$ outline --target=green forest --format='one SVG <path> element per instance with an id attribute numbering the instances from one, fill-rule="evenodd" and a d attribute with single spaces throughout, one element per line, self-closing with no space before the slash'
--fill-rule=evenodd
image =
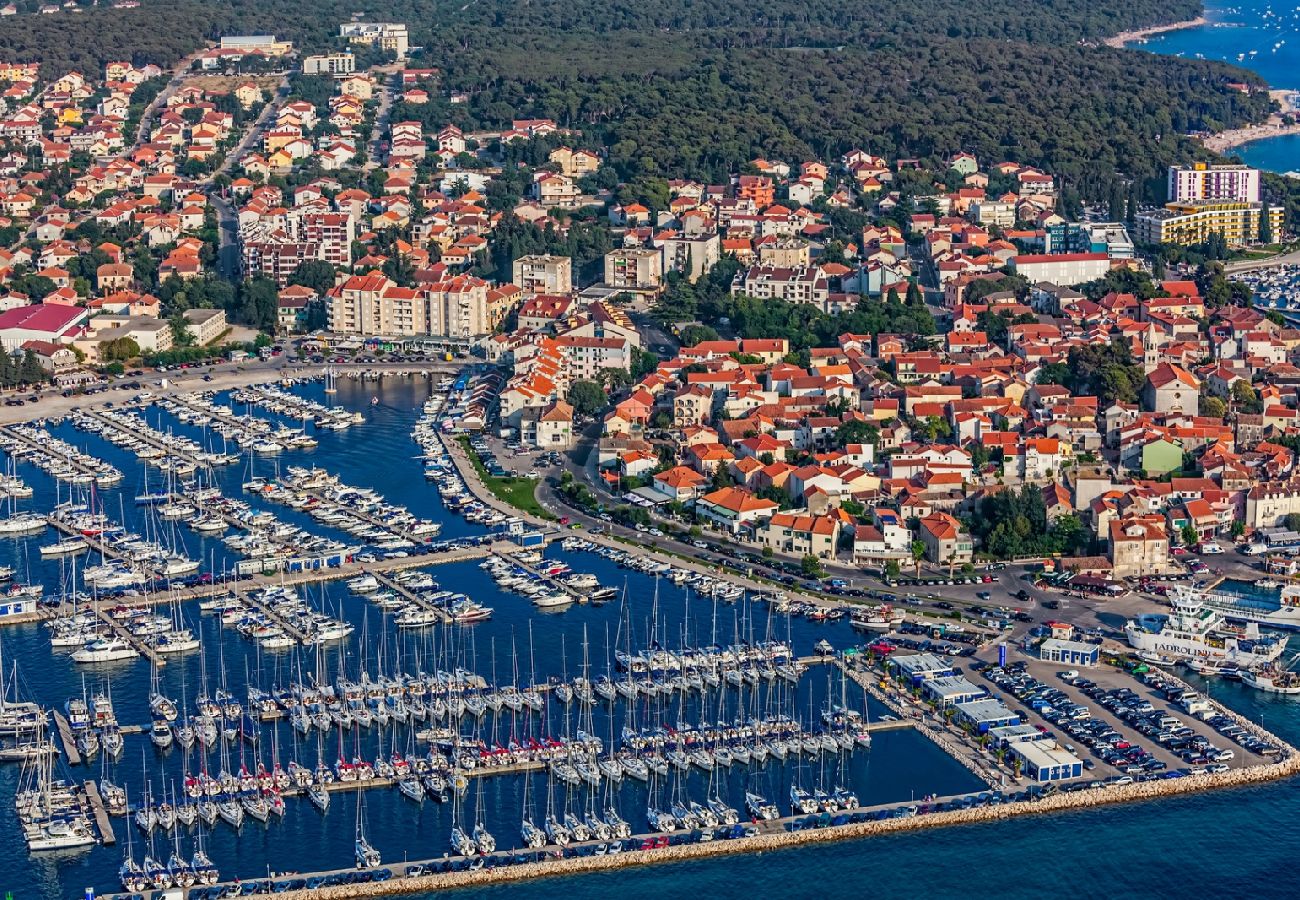
<path id="1" fill-rule="evenodd" d="M 1097 47 L 1100 37 L 1132 26 L 1190 18 L 1201 8 L 1197 0 L 1096 0 L 1092 3 L 924 0 L 908 4 L 777 0 L 592 4 L 555 0 L 524 4 L 493 0 L 463 6 L 419 0 L 391 0 L 368 14 L 410 24 L 418 62 L 439 67 L 445 88 L 469 93 L 470 103 L 438 103 L 440 117 L 468 128 L 497 128 L 515 117 L 546 116 L 583 131 L 607 147 L 616 172 L 624 180 L 685 176 L 715 182 L 755 155 L 828 158 L 857 145 L 886 156 L 937 160 L 959 149 L 1039 165 L 1061 176 L 1067 189 L 1086 199 L 1105 199 L 1131 178 L 1143 199 L 1161 200 L 1165 165 L 1205 153 L 1183 132 L 1215 129 L 1262 117 L 1270 103 L 1263 94 L 1247 95 L 1225 87 L 1229 81 L 1259 82 L 1253 75 L 1227 65 Z M 88 9 L 75 16 L 16 16 L 0 21 L 0 58 L 41 61 L 54 74 L 73 67 L 96 72 L 110 58 L 165 64 L 224 33 L 272 32 L 310 51 L 328 47 L 354 7 L 340 2 L 145 0 L 138 9 Z"/>

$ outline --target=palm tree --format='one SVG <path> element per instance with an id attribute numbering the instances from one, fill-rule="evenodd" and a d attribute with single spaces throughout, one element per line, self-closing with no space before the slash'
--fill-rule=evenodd
<path id="1" fill-rule="evenodd" d="M 924 542 L 920 540 L 913 540 L 910 546 L 910 548 L 914 563 L 917 578 L 920 574 L 921 562 L 924 558 L 926 552 L 926 548 Z"/>

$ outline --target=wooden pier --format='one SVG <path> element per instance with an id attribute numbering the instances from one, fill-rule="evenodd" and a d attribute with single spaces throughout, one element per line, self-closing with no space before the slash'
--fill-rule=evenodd
<path id="1" fill-rule="evenodd" d="M 85 796 L 96 825 L 101 837 L 101 843 L 107 846 L 115 843 L 116 839 L 112 824 L 95 780 L 91 779 L 85 782 L 84 787 Z"/>
<path id="2" fill-rule="evenodd" d="M 65 716 L 55 709 L 52 714 L 64 751 L 65 758 L 69 766 L 81 765 L 82 758 L 75 741 L 70 724 Z"/>

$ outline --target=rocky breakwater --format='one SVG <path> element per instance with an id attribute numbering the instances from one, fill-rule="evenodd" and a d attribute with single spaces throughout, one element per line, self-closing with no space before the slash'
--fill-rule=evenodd
<path id="1" fill-rule="evenodd" d="M 1296 774 L 1300 769 L 1300 756 L 1291 751 L 1284 759 L 1266 765 L 1236 769 L 1217 775 L 1207 774 L 1054 795 L 1037 800 L 807 830 L 774 832 L 738 839 L 580 858 L 558 859 L 513 866 L 412 877 L 397 877 L 385 882 L 344 885 L 282 894 L 289 900 L 305 900 L 308 896 L 321 900 L 427 892 L 451 888 L 468 887 L 553 876 L 563 876 L 649 864 L 699 859 L 726 854 L 780 850 L 818 842 L 864 838 L 925 828 L 1001 821 L 1024 815 L 1071 811 L 1121 803 L 1151 800 L 1206 790 L 1252 785 Z"/>

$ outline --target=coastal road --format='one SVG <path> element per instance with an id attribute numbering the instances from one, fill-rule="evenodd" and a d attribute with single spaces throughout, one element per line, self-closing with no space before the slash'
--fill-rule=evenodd
<path id="1" fill-rule="evenodd" d="M 1242 260 L 1225 263 L 1224 272 L 1229 275 L 1246 273 L 1247 272 L 1290 265 L 1300 265 L 1300 249 L 1259 260 Z"/>

